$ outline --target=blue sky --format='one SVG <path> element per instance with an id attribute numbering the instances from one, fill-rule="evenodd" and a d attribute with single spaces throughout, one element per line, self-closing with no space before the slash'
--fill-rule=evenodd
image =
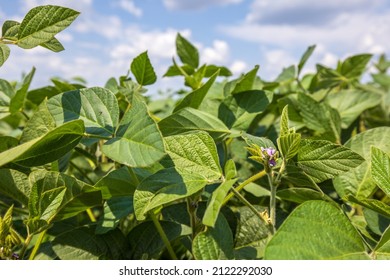
<path id="1" fill-rule="evenodd" d="M 202 62 L 228 66 L 237 75 L 252 68 L 256 63 L 260 65 L 259 75 L 265 79 L 274 79 L 283 68 L 296 63 L 309 45 L 316 44 L 317 48 L 309 62 L 306 71 L 314 70 L 315 63 L 334 66 L 338 60 L 357 53 L 371 53 L 377 55 L 383 53 L 390 54 L 390 0 L 334 0 L 320 1 L 298 0 L 115 0 L 109 1 L 99 0 L 0 0 L 0 24 L 6 19 L 21 20 L 24 14 L 33 7 L 46 4 L 54 4 L 74 8 L 82 13 L 71 26 L 57 36 L 65 47 L 65 51 L 56 54 L 42 48 L 22 50 L 11 46 L 11 57 L 0 69 L 0 78 L 13 80 L 21 77 L 22 72 L 28 72 L 34 65 L 37 69 L 33 87 L 47 85 L 51 76 L 58 76 L 69 79 L 75 76 L 82 76 L 87 80 L 89 86 L 102 86 L 109 77 L 126 74 L 132 59 L 147 49 L 151 60 L 159 77 L 158 84 L 150 90 L 177 88 L 178 80 L 170 78 L 161 78 L 175 53 L 175 38 L 178 31 L 195 44 L 199 49 Z"/>

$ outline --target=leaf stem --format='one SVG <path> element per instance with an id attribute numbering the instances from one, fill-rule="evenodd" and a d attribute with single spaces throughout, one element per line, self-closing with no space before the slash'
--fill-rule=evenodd
<path id="1" fill-rule="evenodd" d="M 189 214 L 190 220 L 190 224 L 192 231 L 192 241 L 195 237 L 196 231 L 196 206 L 192 203 L 198 203 L 190 199 L 192 198 L 187 198 L 187 211 Z"/>
<path id="2" fill-rule="evenodd" d="M 154 212 L 152 211 L 150 211 L 150 215 L 153 222 L 157 230 L 165 245 L 167 249 L 169 254 L 173 260 L 177 260 L 178 259 L 171 245 L 169 240 L 162 227 Z"/>
<path id="3" fill-rule="evenodd" d="M 22 259 L 23 261 L 25 253 L 32 239 L 33 235 L 29 234 L 28 234 L 26 238 L 20 253 L 20 259 Z"/>
<path id="4" fill-rule="evenodd" d="M 239 192 L 241 190 L 247 185 L 261 178 L 266 175 L 266 171 L 264 170 L 260 171 L 262 172 L 257 173 L 246 180 L 239 185 L 235 188 L 235 191 Z M 234 193 L 232 192 L 227 195 L 222 204 L 223 205 L 225 205 L 234 195 Z"/>
<path id="5" fill-rule="evenodd" d="M 97 221 L 91 209 L 92 208 L 88 208 L 86 211 L 86 212 L 88 215 L 91 221 L 91 222 L 95 222 Z"/>
<path id="6" fill-rule="evenodd" d="M 84 132 L 83 137 L 88 138 L 94 138 L 99 139 L 108 140 L 112 139 L 112 137 L 97 135 L 85 133 Z"/>
<path id="7" fill-rule="evenodd" d="M 34 260 L 35 257 L 45 236 L 47 231 L 47 229 L 45 229 L 45 230 L 41 232 L 37 240 L 29 257 L 29 260 Z"/>
<path id="8" fill-rule="evenodd" d="M 267 173 L 268 180 L 270 187 L 270 193 L 271 191 L 270 198 L 270 217 L 271 223 L 273 227 L 273 231 L 275 232 L 276 216 L 276 192 L 277 186 L 273 184 L 272 173 Z"/>

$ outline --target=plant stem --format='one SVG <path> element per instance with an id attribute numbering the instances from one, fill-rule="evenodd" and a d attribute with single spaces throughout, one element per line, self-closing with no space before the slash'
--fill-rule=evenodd
<path id="1" fill-rule="evenodd" d="M 89 134 L 85 133 L 84 132 L 83 137 L 88 138 L 94 138 L 99 139 L 108 140 L 112 139 L 112 137 L 97 135 Z"/>
<path id="2" fill-rule="evenodd" d="M 273 231 L 275 232 L 276 216 L 276 192 L 277 186 L 273 184 L 272 175 L 271 173 L 267 173 L 268 180 L 270 187 L 270 193 L 271 191 L 270 198 L 270 217 L 271 223 L 273 227 Z"/>
<path id="3" fill-rule="evenodd" d="M 29 234 L 28 235 L 26 238 L 23 246 L 20 253 L 20 259 L 22 259 L 23 261 L 25 253 L 32 239 L 33 235 Z"/>
<path id="4" fill-rule="evenodd" d="M 154 212 L 152 211 L 150 211 L 150 215 L 155 226 L 167 249 L 169 254 L 173 260 L 177 260 L 178 259 L 171 245 L 169 240 L 162 227 Z"/>
<path id="5" fill-rule="evenodd" d="M 257 173 L 249 178 L 243 182 L 238 186 L 235 189 L 235 191 L 239 192 L 241 190 L 247 185 L 261 178 L 267 174 L 265 171 L 266 170 L 260 171 L 262 172 Z M 227 195 L 222 204 L 223 205 L 225 205 L 234 195 L 234 193 L 232 192 Z"/>
<path id="6" fill-rule="evenodd" d="M 96 222 L 96 220 L 95 216 L 94 216 L 92 211 L 90 207 L 89 209 L 86 210 L 86 212 L 88 215 L 91 221 L 92 222 Z"/>
<path id="7" fill-rule="evenodd" d="M 187 198 L 187 211 L 189 214 L 190 220 L 190 224 L 192 231 L 192 240 L 194 239 L 196 231 L 196 208 L 193 204 L 193 200 L 192 202 L 191 198 Z"/>
<path id="8" fill-rule="evenodd" d="M 258 212 L 258 211 L 255 207 L 240 194 L 236 189 L 232 188 L 231 189 L 232 191 L 237 197 L 242 202 L 247 206 L 248 206 L 251 211 L 263 221 L 267 223 L 269 222 Z"/>
<path id="9" fill-rule="evenodd" d="M 38 239 L 35 244 L 31 253 L 29 257 L 29 260 L 33 260 L 35 257 L 38 251 L 43 240 L 45 235 L 46 235 L 47 229 L 43 231 L 42 231 L 39 236 Z"/>

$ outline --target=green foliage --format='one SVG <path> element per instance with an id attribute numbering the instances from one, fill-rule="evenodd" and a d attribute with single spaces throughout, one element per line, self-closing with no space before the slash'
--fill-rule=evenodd
<path id="1" fill-rule="evenodd" d="M 146 50 L 131 61 L 127 76 L 111 77 L 104 87 L 87 87 L 82 77 L 71 81 L 51 77 L 51 85 L 31 89 L 35 67 L 19 81 L 0 80 L 0 259 L 62 259 L 339 259 L 389 259 L 390 251 L 390 113 L 390 77 L 387 73 L 390 63 L 383 55 L 375 65 L 376 71 L 368 82 L 360 81 L 373 57 L 369 54 L 357 54 L 339 62 L 335 70 L 318 64 L 316 71 L 302 76 L 304 66 L 314 51 L 316 46 L 309 46 L 297 63 L 284 68 L 274 81 L 260 79 L 258 64 L 239 77 L 229 78 L 232 74 L 226 66 L 200 64 L 199 50 L 179 33 L 176 38 L 176 54 L 164 77 L 182 76 L 186 87 L 155 99 L 155 95 L 145 95 L 148 86 L 154 84 L 158 78 Z M 30 48 L 41 46 L 56 53 L 65 49 L 54 36 L 70 25 L 80 13 L 67 8 L 49 5 L 34 8 L 20 21 L 4 20 L 0 42 L 0 66 L 11 54 L 8 45 Z"/>

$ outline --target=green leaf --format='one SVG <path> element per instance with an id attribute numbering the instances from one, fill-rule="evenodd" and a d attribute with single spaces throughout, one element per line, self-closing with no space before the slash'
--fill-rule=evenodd
<path id="1" fill-rule="evenodd" d="M 160 160 L 165 155 L 164 142 L 156 123 L 151 117 L 144 102 L 134 98 L 129 111 L 124 116 L 118 127 L 115 137 L 104 144 L 102 150 L 105 155 L 117 162 L 133 167 L 146 167 L 151 165 Z"/>
<path id="2" fill-rule="evenodd" d="M 45 87 L 39 88 L 28 91 L 27 95 L 27 99 L 33 103 L 33 104 L 38 105 L 46 98 L 50 98 L 56 95 L 61 93 L 61 91 L 55 87 L 51 86 L 47 86 Z"/>
<path id="3" fill-rule="evenodd" d="M 265 111 L 270 103 L 272 102 L 273 97 L 273 93 L 271 92 L 259 90 L 252 90 L 238 93 L 229 96 L 219 105 L 218 112 L 218 117 L 230 128 L 234 128 L 238 130 L 246 131 L 250 126 L 255 117 Z"/>
<path id="4" fill-rule="evenodd" d="M 176 50 L 179 57 L 181 61 L 185 64 L 187 64 L 196 69 L 199 65 L 199 55 L 198 51 L 195 46 L 194 46 L 187 40 L 178 33 L 176 39 Z"/>
<path id="5" fill-rule="evenodd" d="M 292 133 L 282 136 L 280 136 L 277 140 L 279 150 L 281 154 L 286 161 L 292 158 L 298 153 L 300 146 L 301 138 L 301 134 L 299 133 Z"/>
<path id="6" fill-rule="evenodd" d="M 387 204 L 383 202 L 376 199 L 369 199 L 362 197 L 354 197 L 354 196 L 350 194 L 342 198 L 350 202 L 352 202 L 363 206 L 387 217 L 390 217 L 390 206 Z"/>
<path id="7" fill-rule="evenodd" d="M 165 249 L 165 245 L 159 234 L 156 229 L 154 224 L 151 222 L 145 222 L 140 224 L 133 228 L 127 236 L 131 246 L 131 259 L 158 259 L 159 257 Z M 169 241 L 173 241 L 179 237 L 191 234 L 191 229 L 190 227 L 173 222 L 165 221 L 159 221 Z"/>
<path id="8" fill-rule="evenodd" d="M 179 199 L 188 197 L 205 187 L 207 183 L 206 179 L 200 175 L 189 171 L 186 173 L 179 173 L 176 169 L 171 167 L 159 171 L 143 180 L 137 188 L 134 194 L 134 206 L 135 214 L 138 220 L 144 220 L 146 216 L 147 212 L 159 206 L 175 201 Z"/>
<path id="9" fill-rule="evenodd" d="M 134 212 L 133 207 L 133 201 L 131 196 L 123 196 L 119 197 L 114 197 L 108 200 L 104 204 L 103 215 L 99 217 L 98 223 L 96 229 L 96 234 L 103 234 L 116 228 L 122 218 L 124 218 L 130 214 Z"/>
<path id="10" fill-rule="evenodd" d="M 300 110 L 300 114 L 304 123 L 308 128 L 313 130 L 321 134 L 326 134 L 329 140 L 333 141 L 331 142 L 339 141 L 340 137 L 341 130 L 340 121 L 340 116 L 337 111 L 325 103 L 321 103 L 316 101 L 310 96 L 304 93 L 298 93 L 298 99 Z"/>
<path id="11" fill-rule="evenodd" d="M 27 175 L 23 173 L 16 170 L 8 169 L 0 169 L 0 193 L 17 201 L 24 205 L 28 205 L 28 199 L 30 192 L 31 187 L 29 183 Z"/>
<path id="12" fill-rule="evenodd" d="M 319 192 L 322 193 L 322 191 L 318 185 L 316 183 L 311 176 L 307 175 L 302 169 L 294 165 L 287 164 L 286 168 L 286 172 L 282 178 L 282 179 L 287 181 L 292 184 L 296 187 L 310 187 L 310 188 Z"/>
<path id="13" fill-rule="evenodd" d="M 284 136 L 288 134 L 289 132 L 289 126 L 288 109 L 288 105 L 286 105 L 283 109 L 281 114 L 280 121 L 280 136 Z"/>
<path id="14" fill-rule="evenodd" d="M 364 208 L 363 211 L 364 215 L 364 219 L 365 219 L 370 230 L 374 233 L 378 235 L 382 235 L 386 229 L 390 224 L 390 217 L 386 217 L 386 215 L 379 214 L 377 211 L 372 210 L 368 208 Z M 389 213 L 390 215 L 390 210 Z"/>
<path id="15" fill-rule="evenodd" d="M 378 186 L 386 195 L 390 197 L 390 156 L 381 150 L 373 146 L 371 146 L 371 174 L 373 179 Z"/>
<path id="16" fill-rule="evenodd" d="M 114 197 L 129 196 L 134 194 L 135 189 L 139 182 L 137 178 L 135 177 L 133 172 L 130 172 L 128 167 L 123 167 L 112 171 L 106 175 L 97 182 L 94 187 L 100 189 L 102 193 L 103 199 L 109 199 Z"/>
<path id="17" fill-rule="evenodd" d="M 270 232 L 269 227 L 263 220 L 259 219 L 258 215 L 254 214 L 253 211 L 246 206 L 237 208 L 239 214 L 237 214 L 238 218 L 237 228 L 235 236 L 235 253 L 237 259 L 241 259 L 243 257 L 237 258 L 237 255 L 242 255 L 246 250 L 245 259 L 258 259 L 263 257 L 265 248 Z M 255 206 L 259 214 L 267 209 L 266 207 Z"/>
<path id="18" fill-rule="evenodd" d="M 2 27 L 2 37 L 7 39 L 9 40 L 13 40 L 13 41 L 17 40 L 18 33 L 19 31 L 20 23 L 16 21 L 10 20 L 5 20 Z"/>
<path id="19" fill-rule="evenodd" d="M 10 104 L 10 113 L 14 113 L 22 109 L 23 108 L 27 93 L 28 89 L 30 86 L 33 77 L 35 73 L 35 67 L 33 67 L 29 74 L 27 74 L 24 78 L 20 87 L 12 98 Z"/>
<path id="20" fill-rule="evenodd" d="M 24 143 L 40 137 L 44 135 L 54 129 L 55 129 L 56 125 L 55 121 L 48 109 L 47 104 L 47 100 L 44 100 L 39 106 L 37 111 L 34 114 L 27 122 L 22 134 L 20 141 L 22 143 Z"/>
<path id="21" fill-rule="evenodd" d="M 332 202 L 337 205 L 337 204 L 332 201 L 333 200 L 323 193 L 316 190 L 303 188 L 291 188 L 287 189 L 284 189 L 277 192 L 277 195 L 280 199 L 300 204 L 306 201 L 313 200 L 322 200 L 330 202 Z"/>
<path id="22" fill-rule="evenodd" d="M 17 45 L 22 48 L 29 49 L 51 40 L 58 33 L 66 28 L 76 19 L 80 12 L 78 12 L 68 8 L 50 5 L 39 6 L 32 9 L 27 13 L 20 25 L 18 35 Z"/>
<path id="23" fill-rule="evenodd" d="M 137 81 L 139 85 L 150 85 L 156 82 L 157 78 L 152 65 L 150 61 L 148 56 L 147 51 L 145 51 L 135 58 L 133 60 L 131 64 L 131 70 Z"/>
<path id="24" fill-rule="evenodd" d="M 10 54 L 10 48 L 6 45 L 2 43 L 0 43 L 0 68 L 3 65 L 8 58 Z"/>
<path id="25" fill-rule="evenodd" d="M 37 166 L 49 163 L 60 158 L 75 147 L 81 139 L 84 132 L 84 125 L 81 120 L 77 120 L 65 124 L 53 130 L 42 136 L 5 151 L 0 154 L 0 166 L 12 162 L 25 166 Z"/>
<path id="26" fill-rule="evenodd" d="M 361 156 L 350 149 L 346 147 L 323 140 L 313 140 L 303 139 L 298 153 L 298 166 L 307 174 L 312 177 L 315 182 L 318 183 L 335 177 L 340 174 L 348 171 L 360 165 L 365 160 Z"/>
<path id="27" fill-rule="evenodd" d="M 59 52 L 64 50 L 64 48 L 62 44 L 54 37 L 52 39 L 44 43 L 43 43 L 39 45 L 54 52 Z"/>
<path id="28" fill-rule="evenodd" d="M 90 228 L 86 227 L 80 227 L 65 232 L 55 237 L 55 238 L 52 242 L 52 248 L 56 255 L 62 260 L 88 260 L 111 259 L 128 259 L 127 253 L 130 249 L 128 242 L 121 232 L 118 230 L 111 231 L 103 235 L 96 235 L 93 227 Z"/>
<path id="29" fill-rule="evenodd" d="M 218 139 L 228 134 L 230 134 L 230 130 L 226 127 L 224 123 L 216 117 L 210 114 L 190 107 L 186 107 L 174 113 L 163 119 L 158 123 L 160 130 L 164 136 L 169 136 L 179 134 L 190 131 L 197 130 L 208 132 L 214 139 Z"/>
<path id="30" fill-rule="evenodd" d="M 305 64 L 309 58 L 312 54 L 315 49 L 316 45 L 312 45 L 311 47 L 310 45 L 302 56 L 298 65 L 298 76 L 299 76 Z"/>
<path id="31" fill-rule="evenodd" d="M 47 222 L 63 220 L 74 216 L 90 208 L 101 204 L 102 199 L 100 190 L 70 176 L 57 172 L 50 172 L 39 170 L 31 173 L 29 178 L 33 187 L 30 196 L 29 206 L 31 218 L 39 218 L 47 221 Z M 44 216 L 43 214 L 48 206 L 44 207 L 41 205 L 50 205 L 51 208 L 50 215 Z M 62 190 L 65 193 L 61 194 Z"/>
<path id="32" fill-rule="evenodd" d="M 270 260 L 286 260 L 290 259 L 295 260 L 311 260 L 320 259 L 324 260 L 351 259 L 369 259 L 365 249 L 364 242 L 357 231 L 342 211 L 329 203 L 321 201 L 307 201 L 296 208 L 288 217 L 275 234 L 268 244 L 265 251 L 265 259 Z"/>
<path id="33" fill-rule="evenodd" d="M 0 80 L 0 119 L 4 118 L 10 115 L 9 107 L 10 105 L 11 99 L 15 94 L 14 88 L 12 86 L 8 81 L 1 79 Z"/>
<path id="34" fill-rule="evenodd" d="M 19 140 L 13 137 L 9 136 L 0 136 L 0 152 L 2 152 L 18 145 L 19 144 Z"/>
<path id="35" fill-rule="evenodd" d="M 372 55 L 370 54 L 358 54 L 360 55 L 356 55 L 346 58 L 348 59 L 345 59 L 341 66 L 340 72 L 344 77 L 351 78 L 358 78 L 364 73 L 366 66 L 372 57 Z"/>
<path id="36" fill-rule="evenodd" d="M 383 234 L 380 240 L 372 253 L 372 255 L 374 259 L 385 260 L 390 260 L 390 225 L 385 232 Z"/>
<path id="37" fill-rule="evenodd" d="M 49 99 L 47 105 L 57 124 L 58 125 L 74 120 L 79 119 L 83 121 L 88 134 L 107 137 L 113 135 L 119 119 L 119 109 L 116 97 L 113 93 L 106 89 L 97 87 L 83 89 L 66 92 L 55 96 Z M 90 144 L 98 140 L 94 139 L 88 142 Z"/>
<path id="38" fill-rule="evenodd" d="M 270 139 L 263 137 L 254 136 L 246 133 L 245 132 L 242 136 L 248 146 L 255 145 L 256 145 L 259 147 L 268 148 L 270 147 L 276 149 L 275 145 L 273 143 Z"/>
<path id="39" fill-rule="evenodd" d="M 213 84 L 214 83 L 219 72 L 216 72 L 205 84 L 188 94 L 178 103 L 174 109 L 174 113 L 186 107 L 191 107 L 197 109 L 198 109 L 204 99 L 210 88 Z"/>
<path id="40" fill-rule="evenodd" d="M 173 161 L 178 172 L 189 173 L 195 174 L 202 177 L 207 181 L 212 183 L 221 178 L 222 174 L 217 151 L 215 143 L 208 133 L 199 131 L 197 132 L 184 134 L 166 137 L 165 140 L 167 152 Z"/>
<path id="41" fill-rule="evenodd" d="M 192 66 L 186 64 L 179 66 L 175 63 L 175 59 L 174 61 L 174 65 L 170 66 L 167 71 L 163 76 L 164 77 L 183 76 L 185 76 L 184 73 L 187 75 L 193 75 L 195 70 Z M 215 72 L 211 73 L 214 74 Z"/>
<path id="42" fill-rule="evenodd" d="M 208 228 L 204 231 L 196 235 L 193 241 L 192 246 L 192 251 L 195 259 L 200 260 L 219 260 L 232 259 L 234 258 L 233 241 L 233 237 L 229 225 L 224 216 L 220 214 L 215 224 L 214 228 Z"/>
<path id="43" fill-rule="evenodd" d="M 386 153 L 390 153 L 390 142 L 386 140 L 390 138 L 390 127 L 377 127 L 358 134 L 350 139 L 345 143 L 345 147 L 349 148 L 367 160 L 356 168 L 335 178 L 333 182 L 336 190 L 340 197 L 343 197 L 349 194 L 359 197 L 368 197 L 376 190 L 376 185 L 371 176 L 371 159 L 370 148 L 372 145 Z"/>
<path id="44" fill-rule="evenodd" d="M 341 119 L 341 127 L 344 129 L 348 128 L 364 111 L 368 109 L 376 106 L 381 103 L 381 95 L 371 92 L 360 91 L 354 90 L 344 90 L 333 93 L 330 93 L 326 98 L 326 102 L 333 108 L 339 112 Z"/>
<path id="45" fill-rule="evenodd" d="M 259 67 L 257 64 L 254 68 L 244 75 L 238 79 L 232 91 L 231 92 L 232 95 L 243 92 L 245 92 L 253 90 L 253 86 Z"/>
<path id="46" fill-rule="evenodd" d="M 208 204 L 204 215 L 202 221 L 203 224 L 210 227 L 214 227 L 216 221 L 219 214 L 224 200 L 227 194 L 237 180 L 238 179 L 231 179 L 225 181 L 219 186 L 213 192 L 210 199 L 208 200 Z"/>
<path id="47" fill-rule="evenodd" d="M 232 72 L 227 68 L 223 66 L 209 65 L 207 65 L 206 68 L 205 73 L 205 77 L 210 77 L 215 73 L 218 71 L 219 71 L 219 76 L 227 77 L 232 76 Z"/>
<path id="48" fill-rule="evenodd" d="M 234 159 L 230 159 L 226 161 L 226 163 L 224 167 L 224 174 L 226 179 L 229 180 L 230 180 L 237 177 L 237 172 L 235 164 L 236 163 L 232 160 Z"/>

